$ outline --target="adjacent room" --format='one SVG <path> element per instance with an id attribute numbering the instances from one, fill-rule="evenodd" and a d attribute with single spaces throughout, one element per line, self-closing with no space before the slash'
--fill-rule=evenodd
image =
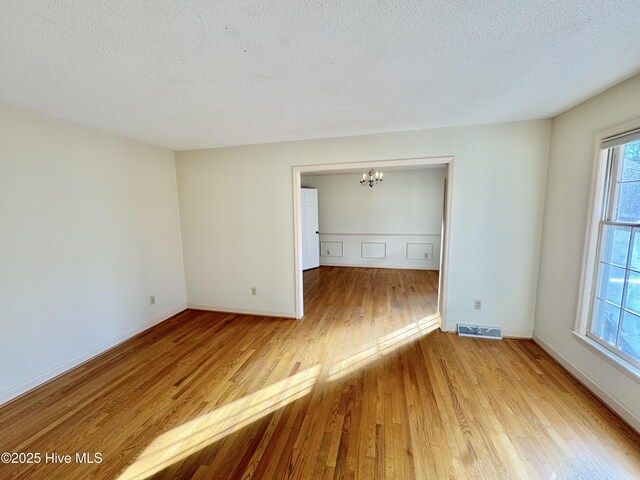
<path id="1" fill-rule="evenodd" d="M 168 2 L 10 0 L 0 3 L 0 478 L 21 479 L 616 479 L 640 479 L 640 57 L 637 1 L 425 2 Z"/>
<path id="2" fill-rule="evenodd" d="M 382 315 L 389 316 L 393 310 L 415 320 L 431 317 L 434 323 L 438 323 L 439 309 L 439 272 L 441 264 L 445 194 L 446 164 L 430 163 L 422 165 L 388 166 L 383 171 L 371 169 L 363 173 L 348 164 L 301 174 L 299 204 L 300 220 L 298 224 L 304 297 L 322 302 L 332 295 L 330 289 L 369 284 L 368 288 L 377 290 L 376 295 L 384 299 L 389 307 Z"/>

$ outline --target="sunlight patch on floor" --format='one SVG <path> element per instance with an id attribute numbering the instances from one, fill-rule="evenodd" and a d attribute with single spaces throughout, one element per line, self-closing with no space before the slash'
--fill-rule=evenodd
<path id="1" fill-rule="evenodd" d="M 361 368 L 380 357 L 384 356 L 421 337 L 439 328 L 439 316 L 434 314 L 417 321 L 395 331 L 367 345 L 363 349 L 351 356 L 335 364 L 330 368 L 327 380 L 332 381 L 339 379 Z"/>
<path id="2" fill-rule="evenodd" d="M 156 438 L 128 468 L 119 476 L 117 480 L 142 480 L 148 478 L 181 460 L 308 394 L 317 382 L 322 366 L 318 364 L 215 410 L 177 427 Z M 326 380 L 333 381 L 343 377 L 439 328 L 439 316 L 434 314 L 403 327 L 367 345 L 357 353 L 331 366 Z"/>
<path id="3" fill-rule="evenodd" d="M 243 428 L 253 422 L 270 414 L 309 393 L 314 385 L 320 372 L 320 366 L 316 365 L 222 407 L 177 427 L 156 438 L 128 468 L 117 478 L 121 480 L 145 479 L 175 463 L 212 444 L 224 437 Z"/>

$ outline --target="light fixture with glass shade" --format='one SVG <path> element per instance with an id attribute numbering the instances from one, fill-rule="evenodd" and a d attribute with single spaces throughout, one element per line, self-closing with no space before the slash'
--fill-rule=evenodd
<path id="1" fill-rule="evenodd" d="M 373 187 L 375 185 L 383 181 L 384 174 L 382 172 L 376 171 L 372 168 L 368 173 L 363 173 L 359 183 L 363 186 L 369 185 L 369 187 Z"/>

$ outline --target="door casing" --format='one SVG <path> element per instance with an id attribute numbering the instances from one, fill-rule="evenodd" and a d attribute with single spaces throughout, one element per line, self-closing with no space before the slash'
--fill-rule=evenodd
<path id="1" fill-rule="evenodd" d="M 369 162 L 354 162 L 314 165 L 301 165 L 292 167 L 293 194 L 294 252 L 294 288 L 296 318 L 301 319 L 304 314 L 304 301 L 303 286 L 301 214 L 300 210 L 301 192 L 301 177 L 302 173 L 320 172 L 329 173 L 334 171 L 338 173 L 343 170 L 361 169 L 367 172 L 370 168 L 381 169 L 388 167 L 407 167 L 431 165 L 442 165 L 446 167 L 446 187 L 442 229 L 440 267 L 437 312 L 441 329 L 447 332 L 448 303 L 449 275 L 450 231 L 454 186 L 454 156 L 444 156 L 442 157 L 431 157 L 373 161 Z"/>

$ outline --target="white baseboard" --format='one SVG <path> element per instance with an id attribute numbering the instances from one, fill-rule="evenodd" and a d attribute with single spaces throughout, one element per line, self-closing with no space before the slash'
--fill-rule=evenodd
<path id="1" fill-rule="evenodd" d="M 524 339 L 531 339 L 533 334 L 532 330 L 509 329 L 502 329 L 502 333 L 503 337 L 509 338 Z"/>
<path id="2" fill-rule="evenodd" d="M 320 266 L 342 267 L 363 268 L 370 268 L 393 269 L 422 270 L 437 271 L 440 269 L 436 267 L 429 267 L 411 266 L 395 264 L 381 264 L 377 265 L 365 264 L 360 264 L 326 263 L 321 261 Z"/>
<path id="3" fill-rule="evenodd" d="M 270 311 L 266 310 L 258 310 L 229 307 L 225 307 L 208 305 L 192 303 L 188 303 L 187 306 L 190 309 L 201 310 L 225 313 L 231 313 L 245 315 L 250 315 L 266 317 L 296 318 L 295 312 Z"/>
<path id="4" fill-rule="evenodd" d="M 597 384 L 591 377 L 568 361 L 565 357 L 538 336 L 534 334 L 532 338 L 534 342 L 555 360 L 565 369 L 605 404 L 625 421 L 631 427 L 640 434 L 640 419 L 630 411 L 622 404 Z"/>
<path id="5" fill-rule="evenodd" d="M 181 305 L 163 314 L 154 320 L 140 327 L 111 339 L 70 360 L 67 361 L 15 387 L 0 393 L 0 406 L 13 400 L 27 393 L 37 387 L 75 368 L 110 349 L 122 343 L 140 333 L 164 321 L 183 311 L 187 308 L 187 304 L 181 304 Z"/>

